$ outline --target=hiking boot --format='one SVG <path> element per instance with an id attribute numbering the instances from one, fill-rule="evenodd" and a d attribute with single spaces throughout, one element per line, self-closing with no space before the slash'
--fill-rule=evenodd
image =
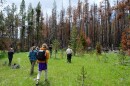
<path id="1" fill-rule="evenodd" d="M 36 81 L 36 86 L 38 86 L 39 82 L 39 79 L 35 79 Z"/>
<path id="2" fill-rule="evenodd" d="M 36 86 L 38 86 L 39 82 L 37 80 L 36 82 Z"/>

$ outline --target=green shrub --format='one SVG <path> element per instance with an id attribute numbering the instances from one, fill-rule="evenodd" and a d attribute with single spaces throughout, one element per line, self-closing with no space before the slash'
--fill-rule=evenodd
<path id="1" fill-rule="evenodd" d="M 0 51 L 0 59 L 3 58 L 7 57 L 7 53 L 4 51 Z"/>
<path id="2" fill-rule="evenodd" d="M 77 79 L 78 83 L 79 86 L 90 86 L 91 85 L 91 81 L 90 78 L 85 70 L 84 65 L 81 70 L 81 72 Z"/>
<path id="3" fill-rule="evenodd" d="M 97 54 L 99 54 L 100 56 L 101 52 L 101 45 L 98 41 L 96 45 L 96 50 Z"/>
<path id="4" fill-rule="evenodd" d="M 119 62 L 120 64 L 125 65 L 125 61 L 126 57 L 124 52 L 121 50 L 118 55 Z"/>
<path id="5" fill-rule="evenodd" d="M 108 55 L 107 57 L 106 53 L 103 54 L 103 59 L 104 63 L 107 63 L 108 61 Z"/>

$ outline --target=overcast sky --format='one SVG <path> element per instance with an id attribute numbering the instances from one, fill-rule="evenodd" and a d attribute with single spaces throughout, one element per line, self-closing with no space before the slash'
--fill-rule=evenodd
<path id="1" fill-rule="evenodd" d="M 44 12 L 44 16 L 47 11 L 48 14 L 52 14 L 51 13 L 53 6 L 53 4 L 54 0 L 25 0 L 26 6 L 26 8 L 28 8 L 28 4 L 31 3 L 33 4 L 31 5 L 35 8 L 37 5 L 39 1 L 40 1 L 40 2 L 42 6 L 42 11 Z M 59 0 L 55 0 L 57 5 L 57 8 L 58 14 L 62 7 L 62 1 L 63 1 L 63 5 L 65 9 L 67 8 L 69 4 L 69 0 Z M 6 4 L 16 3 L 15 4 L 17 5 L 18 11 L 22 0 L 5 0 L 7 1 Z M 93 3 L 99 4 L 99 2 L 103 1 L 101 0 L 88 0 L 89 4 L 91 5 Z M 71 0 L 71 2 L 72 6 L 76 6 L 78 2 L 78 0 Z M 113 1 L 114 3 L 114 0 L 109 0 L 111 4 Z M 83 0 L 79 0 L 83 2 L 85 1 Z"/>

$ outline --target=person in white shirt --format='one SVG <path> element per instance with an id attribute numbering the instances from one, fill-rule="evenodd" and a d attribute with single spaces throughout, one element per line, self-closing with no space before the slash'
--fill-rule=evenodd
<path id="1" fill-rule="evenodd" d="M 73 52 L 71 48 L 70 47 L 69 45 L 66 51 L 67 57 L 67 62 L 70 63 L 71 63 L 72 54 Z"/>

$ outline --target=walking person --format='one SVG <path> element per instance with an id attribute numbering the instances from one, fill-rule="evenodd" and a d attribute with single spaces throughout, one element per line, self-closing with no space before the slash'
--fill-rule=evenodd
<path id="1" fill-rule="evenodd" d="M 34 66 L 36 62 L 37 58 L 36 60 L 37 53 L 36 48 L 34 45 L 32 48 L 31 46 L 31 49 L 29 53 L 29 57 L 28 55 L 31 65 L 30 74 L 31 76 L 34 72 Z"/>
<path id="2" fill-rule="evenodd" d="M 36 85 L 38 85 L 42 71 L 45 71 L 45 75 L 44 78 L 45 76 L 45 81 L 47 81 L 47 68 L 48 60 L 50 56 L 50 54 L 48 50 L 47 51 L 48 47 L 47 44 L 43 43 L 45 44 L 42 44 L 42 46 L 38 52 L 37 57 L 38 61 L 37 59 L 38 65 L 38 69 L 37 80 L 36 78 L 37 82 L 36 80 Z"/>
<path id="3" fill-rule="evenodd" d="M 11 46 L 8 51 L 8 58 L 9 62 L 8 66 L 11 66 L 12 61 L 14 52 L 14 50 Z"/>
<path id="4" fill-rule="evenodd" d="M 70 47 L 69 45 L 66 51 L 67 57 L 67 62 L 70 63 L 71 63 L 72 53 L 73 52 L 71 48 Z"/>

